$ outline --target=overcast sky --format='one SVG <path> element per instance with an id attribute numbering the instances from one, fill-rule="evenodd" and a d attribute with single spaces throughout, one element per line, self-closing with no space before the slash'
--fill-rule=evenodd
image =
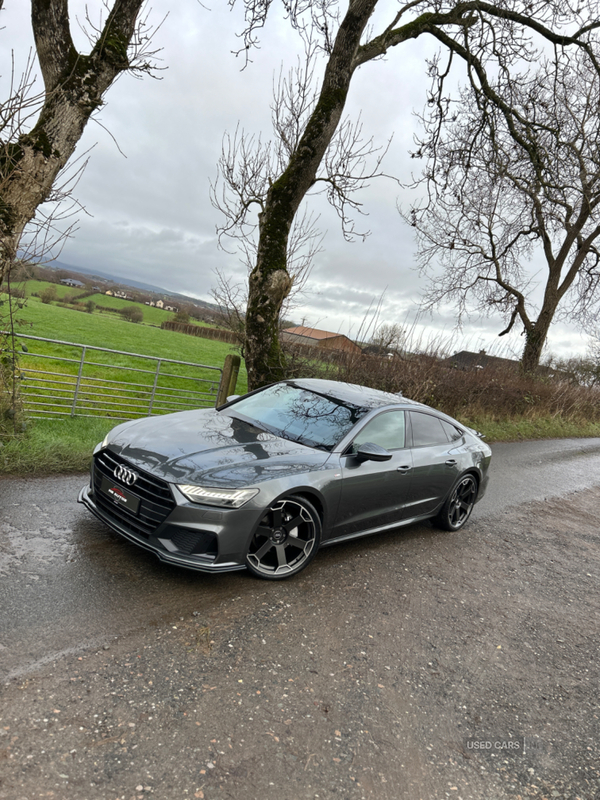
<path id="1" fill-rule="evenodd" d="M 196 0 L 155 0 L 149 16 L 156 25 L 168 14 L 154 38 L 164 70 L 157 73 L 159 80 L 124 75 L 108 92 L 97 120 L 88 124 L 78 153 L 91 149 L 89 163 L 74 193 L 88 213 L 80 215 L 78 231 L 64 244 L 60 261 L 143 281 L 208 300 L 217 269 L 243 280 L 246 272 L 236 257 L 218 249 L 215 228 L 221 218 L 209 201 L 209 182 L 215 179 L 223 134 L 239 126 L 269 138 L 273 75 L 294 66 L 299 41 L 285 22 L 272 17 L 247 68 L 231 53 L 240 46 L 235 34 L 242 29 L 241 7 L 230 11 L 225 0 L 202 5 Z M 415 269 L 413 230 L 402 222 L 395 207 L 398 200 L 406 205 L 412 196 L 390 180 L 378 179 L 359 197 L 368 216 L 359 218 L 357 228 L 372 231 L 367 240 L 345 243 L 337 218 L 320 196 L 308 202 L 321 215 L 320 227 L 327 232 L 300 306 L 292 313 L 295 322 L 356 336 L 368 310 L 384 295 L 379 321 L 412 325 L 421 341 L 445 339 L 452 350 L 466 349 L 493 352 L 506 345 L 517 355 L 522 347 L 522 337 L 497 339 L 503 321 L 475 315 L 464 321 L 460 334 L 451 308 L 415 319 L 426 283 Z M 362 116 L 364 134 L 382 145 L 394 135 L 383 168 L 406 182 L 417 163 L 408 156 L 417 126 L 413 112 L 422 110 L 426 92 L 425 59 L 432 45 L 423 38 L 401 46 L 386 59 L 362 66 L 352 82 L 347 110 L 350 117 Z M 32 43 L 29 2 L 9 0 L 0 14 L 0 98 L 6 98 L 11 73 L 10 50 L 14 51 L 16 70 L 22 69 Z M 550 334 L 550 351 L 562 357 L 585 351 L 586 338 L 575 330 L 557 323 Z M 86 3 L 70 2 L 73 33 L 80 50 L 86 47 L 76 23 Z M 88 8 L 99 9 L 100 0 L 89 0 Z"/>

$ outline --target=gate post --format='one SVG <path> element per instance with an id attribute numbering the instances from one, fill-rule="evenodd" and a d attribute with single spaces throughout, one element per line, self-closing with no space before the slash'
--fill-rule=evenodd
<path id="1" fill-rule="evenodd" d="M 232 395 L 235 391 L 238 376 L 241 362 L 240 355 L 228 354 L 225 359 L 220 383 L 215 404 L 216 408 L 222 405 L 226 402 L 228 396 Z"/>
<path id="2" fill-rule="evenodd" d="M 86 353 L 86 346 L 82 346 L 82 352 L 79 367 L 76 383 L 71 411 L 70 417 L 74 417 L 76 414 L 76 408 L 78 399 L 79 391 L 81 384 L 83 370 Z"/>
<path id="3" fill-rule="evenodd" d="M 151 396 L 149 404 L 148 416 L 152 415 L 153 406 L 155 398 L 157 386 L 158 385 L 159 375 L 162 359 L 158 359 L 157 364 L 156 373 L 155 371 L 154 381 L 152 389 Z"/>

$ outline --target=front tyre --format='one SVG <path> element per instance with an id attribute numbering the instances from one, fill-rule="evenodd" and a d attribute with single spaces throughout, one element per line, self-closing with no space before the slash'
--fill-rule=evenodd
<path id="1" fill-rule="evenodd" d="M 470 516 L 476 501 L 478 492 L 478 481 L 471 473 L 462 477 L 455 486 L 438 514 L 434 520 L 434 524 L 444 530 L 451 531 L 456 531 L 463 527 Z"/>
<path id="2" fill-rule="evenodd" d="M 246 557 L 246 566 L 256 576 L 264 579 L 277 580 L 286 578 L 296 574 L 306 567 L 315 556 L 321 541 L 322 526 L 320 516 L 312 504 L 306 498 L 291 495 L 278 501 L 265 513 L 250 543 Z"/>

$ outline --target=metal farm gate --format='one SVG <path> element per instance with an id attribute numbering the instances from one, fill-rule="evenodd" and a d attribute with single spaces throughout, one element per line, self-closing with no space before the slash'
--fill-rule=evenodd
<path id="1" fill-rule="evenodd" d="M 239 368 L 239 356 L 227 356 L 224 368 L 139 354 L 15 333 L 15 350 L 19 349 L 18 356 L 21 396 L 25 412 L 32 418 L 59 418 L 68 416 L 101 417 L 124 420 L 216 405 L 225 401 L 226 396 L 233 393 Z"/>

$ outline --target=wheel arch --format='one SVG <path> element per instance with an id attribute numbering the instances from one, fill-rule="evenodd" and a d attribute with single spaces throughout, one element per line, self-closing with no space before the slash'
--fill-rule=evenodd
<path id="1" fill-rule="evenodd" d="M 326 517 L 325 505 L 322 497 L 316 491 L 304 488 L 301 488 L 296 490 L 291 490 L 287 492 L 278 499 L 283 499 L 284 497 L 293 496 L 306 499 L 314 506 L 319 515 L 322 528 L 325 528 L 325 515 Z"/>
<path id="2" fill-rule="evenodd" d="M 478 491 L 482 481 L 482 476 L 479 470 L 475 467 L 470 467 L 462 473 L 457 481 L 463 478 L 467 475 L 473 475 L 477 482 Z"/>
<path id="3" fill-rule="evenodd" d="M 451 494 L 460 482 L 462 480 L 468 475 L 472 475 L 475 479 L 477 483 L 477 499 L 479 495 L 479 491 L 482 481 L 482 475 L 475 466 L 471 466 L 464 470 L 456 479 L 453 484 L 444 501 L 445 502 L 449 498 Z"/>
<path id="4" fill-rule="evenodd" d="M 460 474 L 452 486 L 438 510 L 432 517 L 434 525 L 448 531 L 460 530 L 464 524 L 468 521 L 474 506 L 478 499 L 482 478 L 476 469 L 472 468 L 468 468 Z M 451 507 L 451 502 L 457 493 L 462 482 L 466 478 L 472 478 L 476 488 L 474 499 L 472 501 L 462 520 L 457 520 L 457 525 L 452 522 L 449 515 Z"/>
<path id="5" fill-rule="evenodd" d="M 435 516 L 442 508 L 460 481 L 468 475 L 472 475 L 477 482 L 478 497 L 480 488 L 482 481 L 482 476 L 476 467 L 469 467 L 459 474 L 452 484 L 449 491 L 447 493 L 439 503 L 434 514 L 431 516 Z"/>

